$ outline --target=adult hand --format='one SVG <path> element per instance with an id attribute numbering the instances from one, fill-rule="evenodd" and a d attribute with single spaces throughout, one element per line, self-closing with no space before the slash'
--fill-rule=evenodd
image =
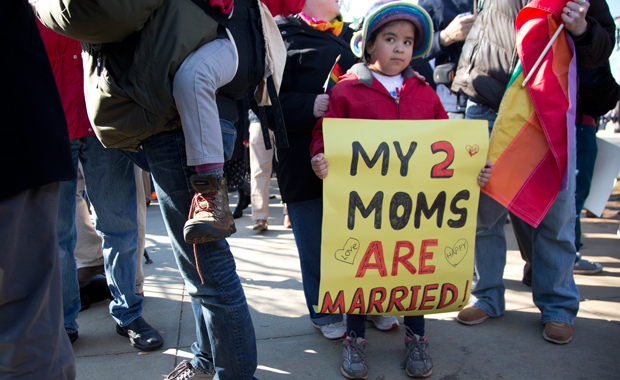
<path id="1" fill-rule="evenodd" d="M 325 158 L 324 153 L 319 153 L 312 158 L 311 161 L 312 168 L 316 175 L 321 179 L 323 179 L 327 177 L 328 173 L 328 168 L 329 164 L 327 160 Z"/>
<path id="2" fill-rule="evenodd" d="M 482 187 L 490 180 L 492 172 L 492 168 L 493 164 L 488 160 L 487 159 L 485 166 L 481 171 L 478 177 L 478 183 L 480 187 Z"/>
<path id="3" fill-rule="evenodd" d="M 465 16 L 457 17 L 453 19 L 451 23 L 443 30 L 439 33 L 440 43 L 443 46 L 448 46 L 452 44 L 457 42 L 464 41 L 469 33 L 476 19 L 476 15 L 467 15 Z"/>
<path id="4" fill-rule="evenodd" d="M 561 14 L 561 18 L 565 25 L 565 28 L 575 37 L 582 35 L 586 30 L 588 25 L 585 17 L 590 5 L 587 0 L 577 0 L 573 1 L 568 1 L 566 5 L 563 9 L 563 13 Z"/>
<path id="5" fill-rule="evenodd" d="M 320 118 L 324 115 L 328 108 L 329 102 L 329 95 L 327 94 L 319 94 L 315 99 L 313 110 L 313 114 L 316 118 Z"/>

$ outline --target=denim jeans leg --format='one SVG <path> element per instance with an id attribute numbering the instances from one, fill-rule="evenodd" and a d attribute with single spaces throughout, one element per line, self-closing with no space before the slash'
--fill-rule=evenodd
<path id="1" fill-rule="evenodd" d="M 495 121 L 497 117 L 497 112 L 493 111 L 490 107 L 482 105 L 476 103 L 468 99 L 466 108 L 465 119 L 486 120 L 488 121 L 489 136 L 490 135 Z"/>
<path id="2" fill-rule="evenodd" d="M 532 268 L 532 290 L 534 302 L 541 312 L 541 319 L 543 324 L 550 321 L 557 321 L 572 324 L 579 308 L 579 292 L 573 277 L 573 270 L 576 252 L 574 244 L 574 234 L 575 206 L 574 202 L 575 186 L 575 176 L 570 175 L 567 191 L 561 191 L 539 226 L 534 231 L 533 240 L 534 244 Z M 575 153 L 573 149 L 571 162 L 570 173 L 575 173 Z"/>
<path id="3" fill-rule="evenodd" d="M 142 314 L 142 297 L 135 295 L 135 285 L 138 251 L 138 231 L 136 186 L 133 162 L 118 149 L 105 149 L 96 136 L 86 136 L 79 158 L 83 167 L 87 193 L 95 212 L 95 228 L 103 239 L 103 251 L 105 268 L 108 285 L 114 299 L 109 305 L 111 315 L 119 325 L 126 326 Z"/>
<path id="4" fill-rule="evenodd" d="M 578 252 L 581 246 L 581 233 L 580 214 L 583 208 L 586 199 L 589 195 L 596 158 L 598 153 L 598 149 L 596 139 L 596 128 L 592 126 L 578 124 L 576 127 L 577 159 L 577 166 L 575 198 L 576 208 L 575 235 L 575 247 Z"/>
<path id="5" fill-rule="evenodd" d="M 505 313 L 505 285 L 503 279 L 503 274 L 506 263 L 506 254 L 507 246 L 504 228 L 508 212 L 506 208 L 484 193 L 481 193 L 477 218 L 476 240 L 474 261 L 479 280 L 472 292 L 472 303 L 483 310 L 491 317 L 499 317 Z"/>
<path id="6" fill-rule="evenodd" d="M 161 209 L 171 242 L 176 261 L 189 294 L 193 299 L 192 304 L 197 325 L 197 340 L 192 347 L 192 351 L 200 353 L 193 358 L 192 365 L 207 372 L 213 364 L 219 380 L 247 380 L 252 379 L 257 366 L 257 358 L 255 334 L 244 292 L 236 272 L 235 262 L 228 244 L 224 239 L 193 246 L 186 243 L 183 237 L 183 226 L 186 220 L 194 193 L 190 181 L 191 175 L 195 174 L 194 168 L 185 164 L 185 143 L 182 129 L 177 129 L 170 132 L 161 132 L 146 139 L 143 144 L 152 173 Z M 213 363 L 208 361 L 212 357 Z"/>
<path id="7" fill-rule="evenodd" d="M 316 313 L 313 306 L 319 304 L 319 293 L 321 266 L 321 234 L 323 203 L 321 197 L 313 200 L 290 203 L 287 204 L 288 212 L 299 254 L 302 275 L 303 287 L 307 305 L 310 314 L 310 318 L 316 325 L 321 325 L 339 322 L 343 320 L 342 314 L 326 314 Z"/>
<path id="8" fill-rule="evenodd" d="M 61 268 L 64 325 L 67 332 L 72 333 L 78 330 L 78 325 L 76 320 L 81 307 L 79 283 L 77 277 L 77 269 L 74 254 L 77 236 L 77 231 L 75 221 L 77 180 L 60 182 L 59 203 L 57 225 L 57 230 Z M 74 165 L 77 169 L 78 155 L 81 145 L 80 139 L 72 139 L 70 142 Z"/>

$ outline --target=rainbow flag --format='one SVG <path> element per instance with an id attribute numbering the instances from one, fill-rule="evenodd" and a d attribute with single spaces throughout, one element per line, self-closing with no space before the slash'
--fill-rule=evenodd
<path id="1" fill-rule="evenodd" d="M 488 159 L 495 164 L 492 177 L 482 190 L 523 220 L 535 227 L 539 225 L 560 191 L 566 188 L 568 176 L 567 168 L 574 139 L 577 84 L 577 72 L 574 45 L 570 37 L 562 30 L 524 88 L 522 83 L 561 24 L 560 14 L 567 0 L 534 0 L 522 9 L 516 20 L 516 42 L 520 63 L 513 75 L 502 100 L 490 139 Z"/>
<path id="2" fill-rule="evenodd" d="M 341 76 L 345 74 L 344 70 L 342 70 L 338 64 L 338 61 L 340 57 L 340 54 L 336 59 L 336 61 L 324 85 L 324 92 L 327 93 L 339 82 Z"/>

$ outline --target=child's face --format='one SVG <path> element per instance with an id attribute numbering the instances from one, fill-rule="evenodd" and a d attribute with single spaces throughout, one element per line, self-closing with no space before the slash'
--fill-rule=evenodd
<path id="1" fill-rule="evenodd" d="M 368 53 L 370 54 L 369 69 L 383 75 L 390 76 L 395 76 L 400 74 L 410 63 L 413 51 L 414 41 L 414 28 L 413 24 L 407 21 L 400 21 L 390 23 L 381 30 L 374 41 L 368 43 L 366 48 Z"/>

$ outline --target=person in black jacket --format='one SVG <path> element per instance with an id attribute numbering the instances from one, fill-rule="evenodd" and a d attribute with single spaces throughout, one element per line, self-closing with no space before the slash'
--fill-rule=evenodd
<path id="1" fill-rule="evenodd" d="M 47 55 L 31 8 L 26 0 L 5 0 L 0 3 L 0 31 L 2 52 L 11 59 L 0 59 L 0 72 L 7 74 L 2 81 L 3 96 L 0 102 L 1 121 L 0 157 L 5 164 L 0 170 L 2 185 L 0 189 L 0 288 L 0 373 L 12 379 L 76 379 L 75 362 L 71 346 L 63 325 L 60 260 L 56 231 L 56 222 L 58 210 L 60 181 L 77 178 L 72 164 L 67 128 L 63 109 Z"/>
<path id="2" fill-rule="evenodd" d="M 580 215 L 590 191 L 591 182 L 598 151 L 596 134 L 600 117 L 614 107 L 620 98 L 620 87 L 616 82 L 611 72 L 608 62 L 594 69 L 588 69 L 578 66 L 578 75 L 579 83 L 576 124 L 576 166 L 575 207 L 576 211 L 575 228 L 575 248 L 577 252 L 573 272 L 574 274 L 593 275 L 602 272 L 603 268 L 601 264 L 583 259 L 579 251 L 582 245 Z M 511 219 L 522 257 L 526 263 L 524 267 L 524 273 L 522 281 L 526 286 L 531 286 L 532 276 L 532 254 L 533 249 L 528 232 L 529 228 L 527 224 L 510 212 Z"/>
<path id="3" fill-rule="evenodd" d="M 315 124 L 327 109 L 329 95 L 324 93 L 323 86 L 340 54 L 338 64 L 344 72 L 357 61 L 350 48 L 353 31 L 348 24 L 342 22 L 337 3 L 332 0 L 307 0 L 301 13 L 281 19 L 278 24 L 288 52 L 280 93 L 282 108 L 289 144 L 288 148 L 277 147 L 276 154 L 278 162 L 276 169 L 277 178 L 283 202 L 287 204 L 288 211 L 299 253 L 305 297 L 312 323 L 327 339 L 338 339 L 346 336 L 346 328 L 341 314 L 317 314 L 312 305 L 318 305 L 322 211 L 322 182 L 314 173 L 311 167 L 309 149 Z M 388 329 L 398 325 L 395 318 L 376 316 L 375 321 L 381 328 Z"/>
<path id="4" fill-rule="evenodd" d="M 526 225 L 524 235 L 533 248 L 532 293 L 534 302 L 541 312 L 541 323 L 545 326 L 542 335 L 545 340 L 559 345 L 571 342 L 573 334 L 572 326 L 579 308 L 579 292 L 573 277 L 575 257 L 574 232 L 575 206 L 575 177 L 568 174 L 567 189 L 559 192 L 538 227 Z M 465 118 L 487 120 L 491 131 L 505 90 L 516 64 L 515 25 L 516 15 L 530 0 L 505 0 L 501 2 L 486 1 L 478 14 L 477 19 L 465 43 L 452 89 L 465 92 L 469 97 Z M 505 313 L 505 287 L 502 276 L 506 260 L 506 242 L 504 228 L 508 210 L 487 195 L 482 193 L 479 202 L 475 252 L 475 263 L 478 280 L 476 287 L 472 291 L 472 302 L 460 311 L 455 320 L 466 325 L 474 325 L 482 323 L 490 317 L 497 318 Z M 614 24 L 607 3 L 603 0 L 576 0 L 567 2 L 559 17 L 564 24 L 567 32 L 574 42 L 577 64 L 586 69 L 595 68 L 607 62 L 613 48 L 614 34 Z M 575 150 L 570 145 L 567 152 L 569 157 L 567 168 L 568 173 L 575 173 Z"/>
<path id="5" fill-rule="evenodd" d="M 450 118 L 462 118 L 462 114 L 457 115 L 453 112 L 458 109 L 456 95 L 450 93 L 449 88 L 435 83 L 433 68 L 443 64 L 452 63 L 456 69 L 464 42 L 477 17 L 472 14 L 473 6 L 473 0 L 421 0 L 420 4 L 428 13 L 433 21 L 434 34 L 430 51 L 423 57 L 412 60 L 411 67 L 418 71 L 437 92 Z"/>

